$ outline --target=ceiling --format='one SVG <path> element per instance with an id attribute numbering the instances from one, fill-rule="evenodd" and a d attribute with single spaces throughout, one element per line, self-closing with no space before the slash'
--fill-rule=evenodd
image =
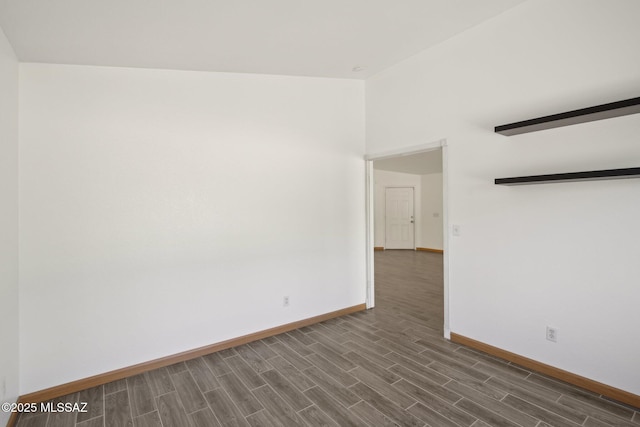
<path id="1" fill-rule="evenodd" d="M 425 152 L 404 156 L 396 157 L 374 161 L 373 164 L 374 169 L 381 170 L 421 175 L 433 173 L 442 173 L 442 150 L 438 149 Z"/>
<path id="2" fill-rule="evenodd" d="M 47 0 L 0 0 L 0 23 L 20 61 L 72 64 L 310 76 L 363 79 L 417 53 L 520 4 L 525 0 Z"/>

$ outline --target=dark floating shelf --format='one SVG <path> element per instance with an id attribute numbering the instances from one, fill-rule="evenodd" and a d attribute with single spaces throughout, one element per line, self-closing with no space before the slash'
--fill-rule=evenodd
<path id="1" fill-rule="evenodd" d="M 603 180 L 608 179 L 617 179 L 640 178 L 640 166 L 634 168 L 614 169 L 583 172 L 578 172 L 540 175 L 516 177 L 504 178 L 499 178 L 495 179 L 495 185 L 519 185 L 545 183 L 557 182 Z"/>
<path id="2" fill-rule="evenodd" d="M 640 97 L 625 100 L 552 115 L 537 118 L 494 127 L 495 132 L 507 136 L 544 130 L 553 128 L 566 126 L 593 121 L 640 113 Z"/>

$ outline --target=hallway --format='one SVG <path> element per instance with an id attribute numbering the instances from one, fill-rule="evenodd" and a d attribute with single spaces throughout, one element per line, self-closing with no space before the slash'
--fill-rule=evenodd
<path id="1" fill-rule="evenodd" d="M 443 258 L 442 254 L 421 251 L 401 250 L 375 251 L 375 294 L 376 310 L 383 311 L 401 312 L 421 321 L 421 323 L 439 332 L 443 332 Z"/>

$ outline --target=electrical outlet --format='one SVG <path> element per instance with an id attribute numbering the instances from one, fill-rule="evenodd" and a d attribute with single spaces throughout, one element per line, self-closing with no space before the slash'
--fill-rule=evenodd
<path id="1" fill-rule="evenodd" d="M 461 233 L 461 227 L 458 225 L 454 224 L 453 226 L 452 224 L 452 235 L 455 237 L 459 237 Z"/>
<path id="2" fill-rule="evenodd" d="M 290 302 L 289 300 L 289 296 L 284 296 L 283 299 L 283 307 L 288 307 Z"/>
<path id="3" fill-rule="evenodd" d="M 549 326 L 547 326 L 546 331 L 546 339 L 553 342 L 557 342 L 557 336 L 558 332 L 557 329 Z"/>

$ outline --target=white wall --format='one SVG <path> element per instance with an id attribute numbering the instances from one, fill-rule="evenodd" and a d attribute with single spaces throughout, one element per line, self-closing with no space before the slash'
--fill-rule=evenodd
<path id="1" fill-rule="evenodd" d="M 640 40 L 640 2 L 632 0 L 565 0 L 544 0 L 525 3 L 430 50 L 424 52 L 367 80 L 367 152 L 372 154 L 447 138 L 449 149 L 449 223 L 461 225 L 461 236 L 450 239 L 450 319 L 452 331 L 640 395 L 640 341 L 637 337 L 640 320 L 640 263 L 636 262 L 640 251 L 640 179 L 503 187 L 492 183 L 498 177 L 640 166 L 640 114 L 512 137 L 493 134 L 493 126 L 583 107 L 640 96 L 640 60 L 634 40 Z M 559 328 L 558 343 L 545 341 L 545 325 Z"/>
<path id="2" fill-rule="evenodd" d="M 364 82 L 349 80 L 30 64 L 21 64 L 20 109 L 21 372 L 22 394 L 365 302 L 364 169 Z M 282 308 L 284 295 L 290 296 L 290 307 Z"/>
<path id="3" fill-rule="evenodd" d="M 422 235 L 422 228 L 419 220 L 422 214 L 421 203 L 421 182 L 420 175 L 380 170 L 374 169 L 375 192 L 374 197 L 374 246 L 379 247 L 386 247 L 385 240 L 386 231 L 385 220 L 386 214 L 385 209 L 385 193 L 387 187 L 414 187 L 414 198 L 415 234 L 415 245 L 420 246 L 420 239 Z"/>
<path id="4" fill-rule="evenodd" d="M 0 29 L 0 347 L 0 403 L 16 401 L 19 393 L 18 378 L 19 365 L 18 280 L 18 85 L 19 67 L 16 57 L 1 28 Z M 0 411 L 0 425 L 6 425 L 10 414 Z"/>
<path id="5" fill-rule="evenodd" d="M 443 182 L 442 173 L 433 173 L 420 176 L 421 180 L 421 195 L 422 205 L 421 228 L 421 247 L 433 249 L 443 249 Z"/>

